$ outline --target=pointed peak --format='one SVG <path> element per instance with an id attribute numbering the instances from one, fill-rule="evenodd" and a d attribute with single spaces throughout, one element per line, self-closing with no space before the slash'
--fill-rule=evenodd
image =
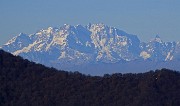
<path id="1" fill-rule="evenodd" d="M 58 28 L 56 27 L 50 27 L 52 26 L 48 27 L 47 28 L 36 31 L 36 35 L 37 34 L 41 35 L 43 33 L 41 32 L 46 33 L 51 33 L 58 30 Z M 28 35 L 31 36 L 33 35 Z"/>
<path id="2" fill-rule="evenodd" d="M 55 27 L 53 27 L 49 26 L 49 27 L 41 29 L 37 31 L 36 32 L 36 33 L 40 32 L 44 32 L 51 31 L 59 28 Z"/>
<path id="3" fill-rule="evenodd" d="M 93 24 L 92 23 L 91 28 L 95 28 L 104 29 L 107 27 L 109 26 L 107 26 L 103 23 L 96 23 L 98 24 Z"/>
<path id="4" fill-rule="evenodd" d="M 155 38 L 150 41 L 151 42 L 157 42 L 162 43 L 163 42 L 158 34 L 157 36 L 156 34 Z"/>
<path id="5" fill-rule="evenodd" d="M 95 25 L 99 26 L 105 26 L 105 24 L 103 23 L 99 23 Z"/>
<path id="6" fill-rule="evenodd" d="M 24 33 L 19 33 L 19 35 L 17 36 L 27 35 Z"/>
<path id="7" fill-rule="evenodd" d="M 91 26 L 93 24 L 89 23 L 88 22 L 88 26 Z"/>
<path id="8" fill-rule="evenodd" d="M 54 28 L 52 27 L 48 27 L 48 30 L 52 30 Z"/>
<path id="9" fill-rule="evenodd" d="M 23 33 L 19 33 L 18 35 L 13 38 L 17 39 L 15 38 L 21 38 L 19 39 L 29 36 L 27 34 Z"/>
<path id="10" fill-rule="evenodd" d="M 89 23 L 85 26 L 85 28 L 90 29 L 92 25 L 93 24 Z"/>
<path id="11" fill-rule="evenodd" d="M 76 27 L 84 27 L 80 24 L 77 24 Z"/>
<path id="12" fill-rule="evenodd" d="M 68 29 L 72 27 L 70 24 L 65 24 L 64 23 L 63 28 Z"/>
<path id="13" fill-rule="evenodd" d="M 70 24 L 66 24 L 65 22 L 64 26 L 68 26 Z"/>
<path id="14" fill-rule="evenodd" d="M 79 24 L 74 27 L 77 29 L 84 29 L 85 27 L 80 24 Z"/>
<path id="15" fill-rule="evenodd" d="M 22 39 L 23 37 L 27 37 L 24 35 L 27 35 L 23 33 L 19 33 L 19 34 L 11 39 L 6 43 L 3 45 L 9 45 L 13 43 L 14 41 L 15 43 L 17 39 Z"/>
<path id="16" fill-rule="evenodd" d="M 158 35 L 156 35 L 155 38 L 160 38 L 160 36 Z"/>
<path id="17" fill-rule="evenodd" d="M 47 31 L 48 30 L 57 30 L 59 28 L 55 27 L 48 27 Z"/>

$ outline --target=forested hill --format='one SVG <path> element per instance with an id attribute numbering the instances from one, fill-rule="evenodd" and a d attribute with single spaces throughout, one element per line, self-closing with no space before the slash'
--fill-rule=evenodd
<path id="1" fill-rule="evenodd" d="M 178 72 L 165 69 L 136 74 L 119 74 L 121 73 L 110 75 L 107 74 L 102 77 L 98 76 L 90 76 L 81 74 L 77 72 L 72 73 L 72 72 L 59 71 L 55 69 L 45 67 L 45 66 L 24 60 L 20 57 L 16 57 L 10 54 L 0 50 L 0 106 L 180 106 L 180 73 Z"/>

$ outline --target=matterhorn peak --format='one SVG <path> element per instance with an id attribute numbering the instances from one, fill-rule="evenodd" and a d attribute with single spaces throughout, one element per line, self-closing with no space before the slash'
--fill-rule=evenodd
<path id="1" fill-rule="evenodd" d="M 154 41 L 161 43 L 163 42 L 158 34 L 157 36 L 156 34 Z"/>
<path id="2" fill-rule="evenodd" d="M 160 36 L 158 35 L 156 35 L 155 38 L 160 38 Z"/>
<path id="3" fill-rule="evenodd" d="M 160 37 L 159 35 L 155 35 L 155 38 L 150 40 L 150 42 L 157 42 L 162 43 L 163 42 Z"/>

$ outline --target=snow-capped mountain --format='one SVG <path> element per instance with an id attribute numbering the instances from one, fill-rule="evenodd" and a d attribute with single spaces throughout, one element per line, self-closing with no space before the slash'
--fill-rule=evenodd
<path id="1" fill-rule="evenodd" d="M 147 43 L 141 42 L 136 35 L 129 34 L 125 32 L 114 27 L 111 27 L 100 23 L 98 24 L 89 24 L 86 26 L 79 25 L 73 26 L 66 24 L 59 28 L 48 27 L 50 28 L 40 30 L 33 34 L 27 34 L 21 33 L 9 41 L 0 48 L 5 49 L 3 50 L 10 52 L 15 55 L 19 55 L 25 58 L 35 62 L 61 69 L 77 71 L 75 69 L 82 70 L 82 66 L 86 70 L 88 70 L 96 65 L 104 66 L 104 64 L 108 65 L 123 64 L 127 64 L 135 62 L 145 63 L 145 61 L 152 61 L 157 63 L 160 62 L 167 62 L 180 59 L 180 42 L 163 42 L 158 35 Z M 127 67 L 131 67 L 130 65 Z M 114 68 L 110 66 L 113 69 Z"/>
<path id="2" fill-rule="evenodd" d="M 149 41 L 151 42 L 146 43 L 142 43 L 141 47 L 141 51 L 142 51 L 140 55 L 142 57 L 145 59 L 147 59 L 147 58 L 152 60 L 155 61 L 168 61 L 173 60 L 173 57 L 175 56 L 173 56 L 176 46 L 178 46 L 176 42 L 163 42 L 158 35 L 153 39 Z"/>

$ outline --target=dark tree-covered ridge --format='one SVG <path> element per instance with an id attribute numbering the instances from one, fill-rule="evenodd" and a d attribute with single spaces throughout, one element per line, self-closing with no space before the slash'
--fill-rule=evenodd
<path id="1" fill-rule="evenodd" d="M 119 73 L 110 75 L 107 74 L 102 77 L 98 76 L 94 76 L 84 75 L 78 72 L 73 72 L 59 71 L 53 68 L 49 68 L 42 65 L 33 63 L 23 59 L 20 57 L 16 57 L 4 51 L 0 50 L 0 106 L 180 106 L 180 74 L 179 72 L 166 69 L 151 71 L 145 73 L 131 74 L 133 73 L 123 74 Z"/>

